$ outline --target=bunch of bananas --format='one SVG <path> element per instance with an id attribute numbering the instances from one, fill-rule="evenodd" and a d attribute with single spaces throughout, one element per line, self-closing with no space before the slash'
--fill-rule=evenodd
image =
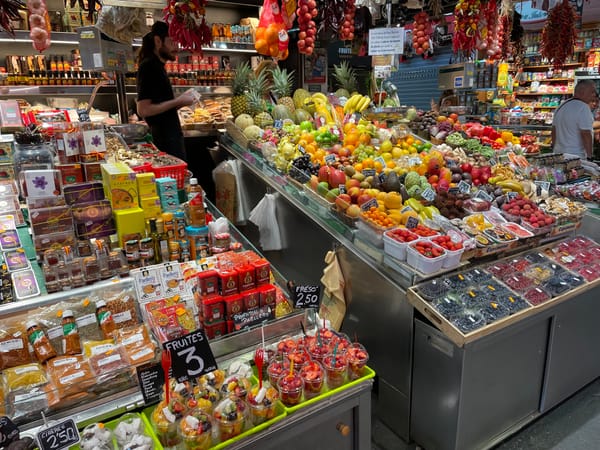
<path id="1" fill-rule="evenodd" d="M 334 124 L 335 122 L 333 115 L 330 109 L 331 106 L 326 96 L 322 93 L 314 93 L 310 99 L 314 105 L 314 112 L 316 113 L 324 119 L 326 124 Z"/>
<path id="2" fill-rule="evenodd" d="M 495 184 L 500 181 L 513 180 L 515 176 L 515 173 L 513 169 L 507 165 L 496 164 L 492 168 L 492 177 L 489 178 L 488 181 L 491 184 Z"/>
<path id="3" fill-rule="evenodd" d="M 371 102 L 371 100 L 368 96 L 364 96 L 360 94 L 355 94 L 349 98 L 346 102 L 344 106 L 344 114 L 351 114 L 357 112 L 362 112 L 368 107 Z"/>

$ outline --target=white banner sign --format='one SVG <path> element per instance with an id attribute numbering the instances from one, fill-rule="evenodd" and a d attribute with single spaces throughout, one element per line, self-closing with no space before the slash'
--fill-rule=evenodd
<path id="1" fill-rule="evenodd" d="M 372 56 L 375 55 L 385 55 L 402 54 L 404 50 L 404 28 L 393 27 L 395 28 L 377 28 L 369 30 L 369 41 L 368 54 Z"/>

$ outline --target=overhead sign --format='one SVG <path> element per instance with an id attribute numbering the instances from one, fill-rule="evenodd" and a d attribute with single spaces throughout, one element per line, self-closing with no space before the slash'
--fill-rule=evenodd
<path id="1" fill-rule="evenodd" d="M 369 41 L 368 54 L 369 56 L 378 55 L 387 55 L 402 54 L 404 51 L 404 27 L 394 27 L 392 28 L 377 28 L 369 30 Z"/>

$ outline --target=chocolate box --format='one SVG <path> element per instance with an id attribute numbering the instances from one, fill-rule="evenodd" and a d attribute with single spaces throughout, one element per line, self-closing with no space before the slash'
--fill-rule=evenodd
<path id="1" fill-rule="evenodd" d="M 205 270 L 197 274 L 197 280 L 200 296 L 209 296 L 218 294 L 219 284 L 219 278 L 218 273 L 214 270 Z"/>
<path id="2" fill-rule="evenodd" d="M 243 299 L 244 305 L 245 310 L 248 311 L 259 308 L 260 298 L 260 291 L 256 290 L 248 290 L 250 291 L 245 291 L 241 293 Z"/>
<path id="3" fill-rule="evenodd" d="M 136 177 L 138 188 L 138 193 L 140 198 L 140 202 L 143 197 L 156 197 L 158 192 L 157 190 L 155 174 L 151 173 L 137 173 Z"/>
<path id="4" fill-rule="evenodd" d="M 105 199 L 103 187 L 102 183 L 97 181 L 85 182 L 64 186 L 64 195 L 66 203 L 70 205 L 86 203 L 103 200 Z"/>
<path id="5" fill-rule="evenodd" d="M 101 169 L 102 163 L 100 162 L 88 162 L 86 163 L 82 163 L 84 174 L 85 181 L 102 181 L 102 173 Z"/>
<path id="6" fill-rule="evenodd" d="M 238 274 L 239 290 L 243 291 L 256 288 L 255 277 L 255 268 L 249 264 L 244 265 L 240 265 L 236 267 Z"/>
<path id="7" fill-rule="evenodd" d="M 75 163 L 71 164 L 58 164 L 54 167 L 60 171 L 63 188 L 69 185 L 77 183 L 82 183 L 84 180 L 84 175 L 82 165 L 79 163 Z"/>
<path id="8" fill-rule="evenodd" d="M 219 293 L 224 296 L 230 295 L 238 293 L 238 276 L 237 271 L 233 270 L 222 270 L 218 272 L 219 278 Z"/>
<path id="9" fill-rule="evenodd" d="M 259 305 L 262 306 L 270 306 L 274 308 L 276 304 L 276 287 L 270 284 L 259 287 L 259 296 L 260 294 Z"/>
<path id="10" fill-rule="evenodd" d="M 68 206 L 57 206 L 54 207 L 31 210 L 29 216 L 32 230 L 34 235 L 40 235 L 61 232 L 67 232 L 73 230 L 73 219 L 71 213 L 71 208 Z"/>
<path id="11" fill-rule="evenodd" d="M 227 332 L 227 325 L 225 321 L 219 321 L 209 324 L 204 324 L 204 330 L 206 334 L 207 338 L 212 339 L 225 335 Z"/>

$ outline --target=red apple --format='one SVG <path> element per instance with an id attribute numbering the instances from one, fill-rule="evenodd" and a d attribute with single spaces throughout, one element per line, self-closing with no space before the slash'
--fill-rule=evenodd
<path id="1" fill-rule="evenodd" d="M 326 165 L 325 165 L 321 167 L 320 166 L 318 173 L 318 181 L 321 182 L 327 182 L 329 181 L 330 167 Z"/>
<path id="2" fill-rule="evenodd" d="M 364 193 L 357 198 L 357 203 L 359 206 L 363 204 L 372 199 L 373 198 L 369 195 Z"/>
<path id="3" fill-rule="evenodd" d="M 338 187 L 340 185 L 345 185 L 346 181 L 346 176 L 344 172 L 344 171 L 333 168 L 331 170 L 330 168 L 328 180 L 330 186 L 334 187 Z M 319 171 L 320 172 L 321 168 Z"/>
<path id="4" fill-rule="evenodd" d="M 340 194 L 336 197 L 335 201 L 336 207 L 341 211 L 345 211 L 350 205 L 352 203 L 351 196 L 347 194 Z"/>

